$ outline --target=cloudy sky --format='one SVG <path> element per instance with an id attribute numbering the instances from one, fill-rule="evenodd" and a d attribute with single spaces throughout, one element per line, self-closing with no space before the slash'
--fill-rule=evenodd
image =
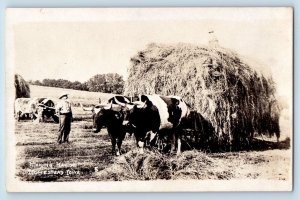
<path id="1" fill-rule="evenodd" d="M 278 93 L 291 96 L 292 80 L 292 14 L 290 9 L 280 9 L 276 8 L 270 9 L 263 8 L 243 9 L 187 9 L 151 9 L 145 10 L 135 9 L 131 10 L 125 9 L 88 9 L 84 10 L 76 9 L 60 9 L 56 10 L 50 9 L 9 10 L 7 16 L 8 31 L 10 35 L 8 39 L 13 49 L 8 49 L 11 53 L 16 73 L 20 74 L 27 80 L 41 80 L 45 78 L 61 78 L 73 81 L 85 81 L 96 74 L 114 72 L 121 74 L 126 78 L 130 58 L 149 43 L 153 42 L 170 44 L 179 42 L 203 45 L 208 44 L 209 36 L 208 32 L 214 30 L 221 46 L 231 49 L 248 58 L 259 63 L 257 70 L 272 74 L 278 86 Z"/>

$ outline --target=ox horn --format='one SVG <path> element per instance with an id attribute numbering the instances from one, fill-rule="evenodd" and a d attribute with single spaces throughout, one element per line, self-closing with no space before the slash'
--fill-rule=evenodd
<path id="1" fill-rule="evenodd" d="M 125 107 L 130 110 L 135 106 L 133 105 L 138 105 L 139 107 L 144 104 L 141 103 L 143 102 L 139 102 L 135 104 L 132 104 L 135 102 L 131 103 L 127 98 L 124 97 L 124 100 L 128 103 L 123 103 L 119 101 L 118 101 L 116 97 L 114 97 L 115 102 L 120 106 L 124 108 Z"/>
<path id="2" fill-rule="evenodd" d="M 136 105 L 140 108 L 144 107 L 145 105 L 145 103 L 141 101 L 136 101 L 131 103 L 134 105 Z"/>
<path id="3" fill-rule="evenodd" d="M 45 105 L 40 103 L 38 103 L 37 106 L 40 107 L 45 107 Z"/>
<path id="4" fill-rule="evenodd" d="M 105 104 L 107 105 L 103 108 L 107 110 L 120 111 L 122 109 L 120 105 L 113 104 L 112 102 L 109 104 Z"/>
<path id="5" fill-rule="evenodd" d="M 124 103 L 123 103 L 119 101 L 118 100 L 115 95 L 114 99 L 116 103 L 122 106 L 126 106 L 126 104 L 130 104 L 132 102 L 126 97 L 122 96 L 124 101 L 126 102 Z"/>
<path id="6" fill-rule="evenodd" d="M 112 107 L 112 102 L 108 104 L 107 104 L 102 108 L 106 109 L 111 109 Z"/>
<path id="7" fill-rule="evenodd" d="M 94 107 L 96 108 L 105 108 L 110 104 L 99 104 Z"/>
<path id="8" fill-rule="evenodd" d="M 141 105 L 145 104 L 141 101 L 135 101 L 133 102 L 132 103 L 132 104 L 137 105 Z"/>
<path id="9" fill-rule="evenodd" d="M 100 111 L 101 109 L 105 109 L 106 106 L 107 108 L 107 104 L 99 104 L 95 106 L 94 109 L 95 113 L 101 112 Z M 87 110 L 89 109 L 85 109 L 83 110 Z"/>
<path id="10" fill-rule="evenodd" d="M 122 107 L 126 106 L 126 104 L 119 101 L 118 101 L 116 97 L 114 97 L 114 101 L 119 105 L 124 106 Z"/>

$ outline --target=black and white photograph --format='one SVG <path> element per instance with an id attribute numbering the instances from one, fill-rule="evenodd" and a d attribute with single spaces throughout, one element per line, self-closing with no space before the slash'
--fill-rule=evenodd
<path id="1" fill-rule="evenodd" d="M 6 180 L 7 192 L 121 192 L 232 191 L 291 191 L 293 187 L 293 7 L 233 7 L 183 8 L 6 8 L 5 46 L 6 102 L 5 108 Z"/>

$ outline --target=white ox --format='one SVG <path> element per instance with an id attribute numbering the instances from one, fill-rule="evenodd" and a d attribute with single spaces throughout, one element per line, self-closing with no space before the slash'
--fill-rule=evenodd
<path id="1" fill-rule="evenodd" d="M 53 101 L 51 99 L 47 98 L 19 98 L 15 100 L 15 117 L 18 121 L 22 118 L 30 118 L 34 121 L 36 118 L 36 122 L 43 122 L 45 116 L 53 118 L 56 123 L 57 121 L 54 115 L 55 113 L 55 105 Z"/>
<path id="2" fill-rule="evenodd" d="M 38 105 L 38 99 L 26 98 L 17 98 L 15 101 L 14 109 L 15 113 L 15 117 L 18 121 L 22 118 L 27 117 L 31 118 L 32 120 L 35 119 L 37 114 L 38 108 L 37 103 Z"/>

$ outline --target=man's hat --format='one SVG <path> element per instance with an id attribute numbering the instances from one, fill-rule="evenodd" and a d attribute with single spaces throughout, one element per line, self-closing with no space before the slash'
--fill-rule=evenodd
<path id="1" fill-rule="evenodd" d="M 68 96 L 68 94 L 67 93 L 63 93 L 59 98 L 60 99 L 66 96 L 67 98 Z"/>

